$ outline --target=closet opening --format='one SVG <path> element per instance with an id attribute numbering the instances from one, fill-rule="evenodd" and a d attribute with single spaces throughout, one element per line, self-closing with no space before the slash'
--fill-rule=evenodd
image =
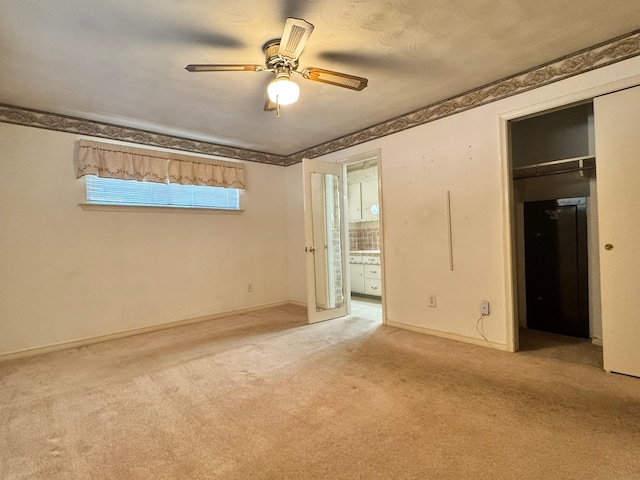
<path id="1" fill-rule="evenodd" d="M 588 364 L 602 368 L 602 323 L 600 305 L 598 242 L 597 184 L 593 114 L 593 103 L 589 101 L 534 115 L 512 120 L 508 123 L 511 164 L 512 197 L 515 229 L 515 249 L 516 307 L 518 320 L 519 350 L 539 353 L 578 363 Z"/>

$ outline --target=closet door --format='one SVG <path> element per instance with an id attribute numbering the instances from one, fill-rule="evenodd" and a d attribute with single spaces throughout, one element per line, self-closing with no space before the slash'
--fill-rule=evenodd
<path id="1" fill-rule="evenodd" d="M 600 249 L 604 370 L 640 377 L 640 148 L 640 86 L 595 98 L 594 105 L 598 195 L 598 206 Z"/>

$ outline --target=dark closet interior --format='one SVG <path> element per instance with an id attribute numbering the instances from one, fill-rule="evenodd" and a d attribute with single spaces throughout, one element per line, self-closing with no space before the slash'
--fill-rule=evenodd
<path id="1" fill-rule="evenodd" d="M 590 229 L 596 224 L 594 207 L 591 198 L 595 185 L 596 166 L 593 141 L 593 104 L 589 102 L 510 122 L 510 137 L 514 200 L 517 230 L 516 237 L 519 318 L 521 327 L 575 337 L 588 338 L 598 335 L 599 326 L 595 325 L 590 306 L 594 289 L 589 277 L 590 269 L 596 259 L 589 257 Z"/>

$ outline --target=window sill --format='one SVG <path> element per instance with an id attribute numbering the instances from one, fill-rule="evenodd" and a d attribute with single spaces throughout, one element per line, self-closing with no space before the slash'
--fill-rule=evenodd
<path id="1" fill-rule="evenodd" d="M 199 207 L 195 208 L 189 207 L 154 206 L 117 205 L 109 204 L 80 203 L 78 204 L 84 211 L 105 211 L 159 213 L 177 213 L 200 214 L 212 214 L 239 215 L 245 212 L 241 209 L 237 210 L 233 209 L 211 208 Z"/>

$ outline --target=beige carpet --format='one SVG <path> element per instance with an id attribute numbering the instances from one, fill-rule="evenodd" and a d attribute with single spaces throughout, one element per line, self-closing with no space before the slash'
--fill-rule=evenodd
<path id="1" fill-rule="evenodd" d="M 602 346 L 594 345 L 590 339 L 577 338 L 540 331 L 521 328 L 519 332 L 519 346 L 521 354 L 528 354 L 556 359 L 565 362 L 577 363 L 585 365 L 589 365 L 601 369 L 603 368 L 603 351 Z"/>
<path id="2" fill-rule="evenodd" d="M 640 479 L 640 379 L 608 374 L 594 367 L 528 354 L 511 354 L 382 326 L 379 321 L 353 316 L 310 326 L 304 325 L 304 309 L 288 306 L 0 364 L 0 479 L 576 479 Z"/>

